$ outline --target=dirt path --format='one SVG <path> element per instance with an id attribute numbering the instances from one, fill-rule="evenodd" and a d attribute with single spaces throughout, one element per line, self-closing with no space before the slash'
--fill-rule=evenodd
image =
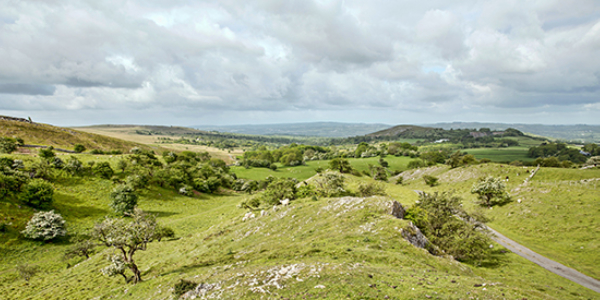
<path id="1" fill-rule="evenodd" d="M 600 293 L 600 281 L 579 272 L 573 269 L 556 262 L 536 253 L 529 249 L 509 239 L 493 229 L 488 227 L 488 228 L 493 234 L 492 239 L 499 244 L 522 257 L 539 265 L 547 270 L 599 293 Z"/>

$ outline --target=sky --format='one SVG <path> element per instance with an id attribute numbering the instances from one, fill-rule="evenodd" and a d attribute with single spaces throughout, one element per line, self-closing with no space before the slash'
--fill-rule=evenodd
<path id="1" fill-rule="evenodd" d="M 455 121 L 558 124 L 600 124 L 600 0 L 430 0 L 426 1 L 408 0 L 333 1 L 321 0 L 277 1 L 266 0 L 248 1 L 123 0 L 115 1 L 77 0 L 0 0 L 0 114 L 26 118 L 61 126 L 105 124 L 208 125 L 262 124 L 323 121 L 362 123 L 417 124 Z"/>

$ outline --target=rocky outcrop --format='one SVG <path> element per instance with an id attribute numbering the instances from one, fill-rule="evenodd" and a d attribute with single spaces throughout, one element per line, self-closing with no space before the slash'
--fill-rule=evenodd
<path id="1" fill-rule="evenodd" d="M 422 233 L 419 228 L 410 221 L 409 225 L 401 230 L 401 235 L 409 242 L 415 246 L 419 248 L 425 249 L 432 254 L 437 255 L 440 253 L 436 246 L 431 243 Z"/>
<path id="2" fill-rule="evenodd" d="M 402 205 L 397 201 L 395 201 L 395 200 L 391 202 L 390 209 L 390 214 L 395 217 L 401 219 L 403 219 L 406 211 Z"/>

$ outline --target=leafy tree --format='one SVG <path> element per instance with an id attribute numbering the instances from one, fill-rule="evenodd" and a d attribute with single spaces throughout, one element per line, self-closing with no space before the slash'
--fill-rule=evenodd
<path id="1" fill-rule="evenodd" d="M 329 163 L 329 168 L 332 170 L 336 170 L 340 172 L 341 173 L 348 173 L 352 171 L 352 167 L 350 163 L 347 159 L 339 158 L 333 158 Z"/>
<path id="2" fill-rule="evenodd" d="M 15 139 L 7 137 L 0 137 L 0 153 L 5 153 L 9 154 L 17 150 L 17 145 Z"/>
<path id="3" fill-rule="evenodd" d="M 280 200 L 288 199 L 292 200 L 295 199 L 296 190 L 295 186 L 297 182 L 296 180 L 288 179 L 274 179 L 267 187 L 262 197 L 261 203 L 268 205 L 276 205 L 280 203 Z"/>
<path id="4" fill-rule="evenodd" d="M 30 221 L 28 223 L 24 231 L 22 231 L 25 237 L 32 239 L 48 241 L 56 238 L 61 236 L 65 236 L 67 232 L 66 230 L 65 221 L 60 214 L 56 213 L 52 210 L 53 211 L 42 211 L 34 214 Z"/>
<path id="5" fill-rule="evenodd" d="M 103 270 L 104 274 L 111 276 L 122 275 L 127 283 L 131 282 L 135 284 L 142 280 L 140 271 L 133 257 L 137 251 L 143 251 L 147 249 L 147 245 L 155 240 L 158 225 L 155 216 L 145 213 L 140 210 L 134 210 L 132 221 L 128 222 L 121 218 L 106 218 L 100 223 L 96 224 L 93 230 L 93 237 L 97 239 L 106 246 L 115 248 L 116 254 L 111 257 L 112 264 Z M 134 274 L 128 277 L 126 274 L 126 269 L 128 269 Z"/>
<path id="6" fill-rule="evenodd" d="M 23 192 L 21 196 L 23 201 L 28 205 L 33 206 L 31 207 L 41 208 L 50 206 L 53 200 L 53 196 L 54 190 L 53 186 L 48 182 L 41 179 L 34 179 L 25 184 Z"/>
<path id="7" fill-rule="evenodd" d="M 345 187 L 345 180 L 344 176 L 339 173 L 328 171 L 321 174 L 315 179 L 315 183 L 316 191 L 319 196 L 328 197 L 333 197 L 341 195 L 346 192 Z"/>
<path id="8" fill-rule="evenodd" d="M 86 149 L 86 147 L 84 145 L 80 144 L 75 144 L 74 147 L 74 151 L 77 153 L 81 153 L 85 151 Z"/>
<path id="9" fill-rule="evenodd" d="M 93 173 L 100 177 L 105 179 L 109 179 L 114 175 L 114 171 L 108 162 L 100 162 L 96 164 L 92 167 L 92 169 Z"/>
<path id="10" fill-rule="evenodd" d="M 124 215 L 130 214 L 134 212 L 134 208 L 136 207 L 139 196 L 131 186 L 122 184 L 114 188 L 110 195 L 111 201 L 110 205 L 116 213 Z"/>
<path id="11" fill-rule="evenodd" d="M 471 189 L 471 193 L 478 194 L 481 199 L 483 204 L 487 205 L 489 207 L 496 204 L 501 204 L 506 202 L 511 199 L 506 191 L 506 187 L 505 183 L 502 179 L 489 176 L 484 178 L 480 178 L 477 182 L 474 183 Z"/>
<path id="12" fill-rule="evenodd" d="M 375 165 L 369 165 L 369 168 L 371 173 L 371 177 L 376 180 L 387 181 L 388 177 L 387 171 L 384 167 Z"/>

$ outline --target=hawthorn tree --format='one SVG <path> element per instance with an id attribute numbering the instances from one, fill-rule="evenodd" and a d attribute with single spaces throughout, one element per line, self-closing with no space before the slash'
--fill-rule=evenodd
<path id="1" fill-rule="evenodd" d="M 510 200 L 510 198 L 506 190 L 506 186 L 504 182 L 501 178 L 497 178 L 490 176 L 483 178 L 481 178 L 476 182 L 472 185 L 471 193 L 478 194 L 482 201 L 482 204 L 486 205 L 489 207 L 496 204 L 500 204 Z"/>
<path id="2" fill-rule="evenodd" d="M 156 232 L 159 227 L 154 216 L 146 213 L 140 210 L 136 209 L 132 216 L 133 220 L 129 222 L 122 218 L 105 218 L 102 222 L 95 225 L 92 235 L 103 244 L 108 247 L 114 247 L 116 253 L 110 259 L 112 264 L 102 270 L 103 273 L 109 276 L 121 275 L 127 283 L 131 283 L 136 284 L 142 280 L 140 271 L 133 257 L 137 251 L 143 251 L 147 249 L 147 245 L 155 240 L 157 236 Z M 134 274 L 129 276 L 125 273 L 128 268 Z"/>

